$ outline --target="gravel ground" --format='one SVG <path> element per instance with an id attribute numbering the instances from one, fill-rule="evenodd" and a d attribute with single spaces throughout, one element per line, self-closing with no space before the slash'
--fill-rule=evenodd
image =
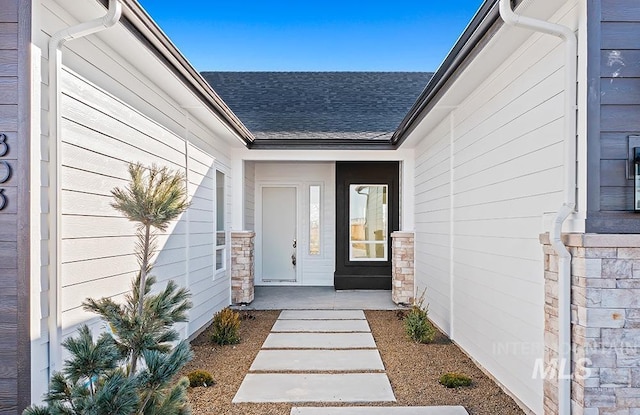
<path id="1" fill-rule="evenodd" d="M 433 344 L 417 344 L 408 340 L 404 333 L 402 322 L 395 311 L 364 311 L 369 323 L 399 405 L 416 406 L 447 405 L 463 405 L 471 415 L 509 415 L 524 414 L 517 404 L 477 367 L 463 352 L 444 335 L 439 333 Z M 471 377 L 474 383 L 469 387 L 453 389 L 446 388 L 438 383 L 439 376 L 447 372 L 461 372 Z"/>
<path id="2" fill-rule="evenodd" d="M 473 415 L 515 415 L 523 414 L 514 401 L 476 367 L 473 362 L 443 335 L 439 335 L 434 344 L 420 345 L 407 340 L 400 320 L 395 311 L 365 311 L 397 399 L 396 405 L 462 405 Z M 216 346 L 209 341 L 209 329 L 204 332 L 191 343 L 195 357 L 183 371 L 183 375 L 197 369 L 209 371 L 215 377 L 216 385 L 206 388 L 194 388 L 189 391 L 189 399 L 195 415 L 289 415 L 292 404 L 231 404 L 232 400 L 250 366 L 279 314 L 279 311 L 251 311 L 247 315 L 254 318 L 243 319 L 241 327 L 241 343 L 231 346 Z M 474 384 L 469 388 L 447 389 L 438 383 L 439 375 L 449 371 L 462 372 L 472 377 Z"/>

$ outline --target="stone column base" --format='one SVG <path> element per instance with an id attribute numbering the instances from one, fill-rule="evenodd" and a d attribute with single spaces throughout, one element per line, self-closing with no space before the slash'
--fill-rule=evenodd
<path id="1" fill-rule="evenodd" d="M 563 234 L 562 239 L 572 255 L 571 266 L 571 311 L 572 315 L 571 366 L 571 413 L 585 415 L 640 415 L 640 235 L 608 234 Z M 554 415 L 558 413 L 557 375 L 558 361 L 558 257 L 549 242 L 549 234 L 544 234 L 539 237 L 544 249 L 545 278 L 545 356 L 544 399 L 545 415 Z"/>
<path id="2" fill-rule="evenodd" d="M 397 231 L 391 234 L 392 242 L 392 299 L 396 304 L 403 305 L 412 305 L 415 299 L 414 296 L 414 233 Z"/>
<path id="3" fill-rule="evenodd" d="M 232 304 L 250 304 L 254 299 L 254 244 L 255 232 L 249 231 L 235 231 L 231 233 L 231 296 Z"/>

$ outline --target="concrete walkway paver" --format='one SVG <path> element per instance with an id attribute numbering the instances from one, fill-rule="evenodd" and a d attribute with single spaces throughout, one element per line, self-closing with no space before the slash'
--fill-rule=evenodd
<path id="1" fill-rule="evenodd" d="M 293 415 L 469 415 L 463 406 L 447 406 L 415 407 L 367 407 L 360 406 L 356 407 L 293 407 L 290 414 Z"/>
<path id="2" fill-rule="evenodd" d="M 371 332 L 367 320 L 281 320 L 277 320 L 272 329 L 272 332 Z"/>
<path id="3" fill-rule="evenodd" d="M 260 350 L 249 371 L 372 371 L 384 371 L 384 366 L 378 351 L 371 349 L 349 350 L 319 350 Z"/>
<path id="4" fill-rule="evenodd" d="M 286 310 L 281 313 L 233 399 L 232 403 L 257 402 L 338 402 L 365 403 L 370 402 L 383 403 L 396 401 L 390 382 L 386 374 L 372 371 L 384 371 L 384 366 L 364 314 L 362 310 Z M 468 415 L 464 407 L 401 407 L 397 406 L 373 407 L 358 406 L 354 407 L 293 407 L 290 415 Z M 357 373 L 343 373 L 352 371 Z"/>
<path id="5" fill-rule="evenodd" d="M 234 403 L 247 402 L 382 402 L 394 402 L 395 398 L 388 377 L 383 373 L 326 374 L 256 374 L 248 373 L 233 400 Z"/>
<path id="6" fill-rule="evenodd" d="M 281 320 L 366 320 L 365 313 L 361 310 L 283 310 L 278 318 Z"/>
<path id="7" fill-rule="evenodd" d="M 365 333 L 362 332 L 358 333 L 270 333 L 261 348 L 266 349 L 282 348 L 286 349 L 342 349 L 365 348 L 376 348 L 375 342 L 371 333 Z"/>

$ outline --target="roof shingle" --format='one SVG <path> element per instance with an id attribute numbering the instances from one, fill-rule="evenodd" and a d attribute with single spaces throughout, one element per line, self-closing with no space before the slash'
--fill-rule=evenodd
<path id="1" fill-rule="evenodd" d="M 422 72 L 202 72 L 203 76 L 224 101 L 252 132 L 257 139 L 310 139 L 314 140 L 333 139 L 388 140 L 431 78 L 432 73 Z"/>

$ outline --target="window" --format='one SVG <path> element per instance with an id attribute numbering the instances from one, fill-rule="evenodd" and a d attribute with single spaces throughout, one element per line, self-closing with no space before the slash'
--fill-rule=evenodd
<path id="1" fill-rule="evenodd" d="M 224 270 L 226 267 L 226 232 L 225 209 L 225 176 L 221 171 L 216 171 L 216 238 L 215 261 L 215 267 L 216 271 Z"/>
<path id="2" fill-rule="evenodd" d="M 387 261 L 388 242 L 387 205 L 388 185 L 365 185 L 351 184 L 349 194 L 350 218 L 349 241 L 349 261 Z"/>
<path id="3" fill-rule="evenodd" d="M 310 185 L 309 188 L 309 255 L 320 255 L 321 245 L 321 225 L 320 221 L 321 219 L 321 185 Z"/>

